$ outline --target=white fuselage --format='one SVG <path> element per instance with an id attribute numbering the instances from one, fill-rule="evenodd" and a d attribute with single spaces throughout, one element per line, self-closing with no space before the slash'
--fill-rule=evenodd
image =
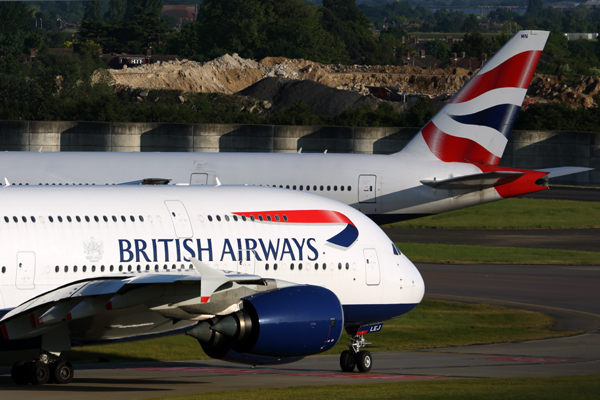
<path id="1" fill-rule="evenodd" d="M 480 169 L 469 163 L 451 163 L 394 155 L 258 153 L 120 153 L 72 152 L 50 153 L 28 152 L 5 152 L 0 155 L 0 173 L 13 185 L 110 185 L 150 178 L 165 178 L 176 184 L 216 184 L 217 179 L 224 184 L 239 184 L 273 186 L 318 194 L 347 204 L 367 215 L 380 224 L 448 211 L 496 200 L 503 199 L 495 189 L 491 188 L 476 192 L 437 189 L 421 184 L 421 180 L 441 180 L 453 177 L 481 173 Z"/>
<path id="2" fill-rule="evenodd" d="M 421 301 L 424 291 L 423 280 L 414 265 L 403 255 L 394 253 L 393 244 L 377 225 L 356 210 L 326 198 L 286 190 L 252 187 L 220 186 L 175 186 L 47 187 L 11 187 L 0 189 L 0 241 L 3 250 L 0 254 L 0 309 L 6 311 L 38 295 L 74 281 L 107 275 L 132 276 L 143 274 L 179 274 L 194 273 L 189 257 L 194 257 L 214 268 L 288 281 L 298 284 L 311 284 L 326 287 L 337 295 L 349 316 L 347 324 L 368 322 L 370 313 L 376 315 L 378 309 L 389 318 L 403 314 Z M 341 222 L 314 223 L 309 219 L 292 221 L 286 214 L 300 210 L 309 215 L 317 209 L 344 215 L 356 228 L 358 235 L 353 243 L 346 247 L 327 242 L 342 232 L 347 224 Z M 240 217 L 253 214 L 254 220 Z"/>

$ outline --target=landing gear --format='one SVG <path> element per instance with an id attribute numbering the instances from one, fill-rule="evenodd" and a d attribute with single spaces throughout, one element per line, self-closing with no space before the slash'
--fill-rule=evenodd
<path id="1" fill-rule="evenodd" d="M 37 360 L 27 361 L 22 361 L 14 364 L 11 370 L 12 381 L 19 385 L 24 385 L 28 384 L 37 385 L 43 385 L 47 383 L 67 384 L 72 381 L 74 374 L 74 370 L 72 366 L 69 362 L 62 360 L 51 361 L 46 354 L 42 354 Z"/>
<path id="2" fill-rule="evenodd" d="M 371 370 L 373 362 L 371 352 L 363 350 L 361 352 L 360 348 L 370 344 L 364 340 L 363 335 L 351 335 L 351 343 L 349 346 L 349 350 L 342 351 L 340 358 L 340 366 L 343 372 L 353 372 L 356 367 L 359 372 L 368 372 Z"/>

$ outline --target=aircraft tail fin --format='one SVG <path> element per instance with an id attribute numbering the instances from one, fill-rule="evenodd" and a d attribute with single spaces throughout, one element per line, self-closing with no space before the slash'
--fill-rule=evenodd
<path id="1" fill-rule="evenodd" d="M 547 39 L 549 31 L 518 31 L 414 137 L 403 150 L 394 154 L 451 162 L 467 162 L 488 165 L 498 165 L 507 143 L 508 139 Z"/>

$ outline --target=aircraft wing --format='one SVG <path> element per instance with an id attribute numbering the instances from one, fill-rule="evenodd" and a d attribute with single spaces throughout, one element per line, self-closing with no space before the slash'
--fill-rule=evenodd
<path id="1" fill-rule="evenodd" d="M 168 185 L 172 180 L 173 179 L 161 178 L 147 178 L 143 179 L 134 181 L 119 183 L 119 185 Z"/>
<path id="2" fill-rule="evenodd" d="M 8 340 L 61 335 L 71 340 L 88 341 L 123 338 L 171 331 L 179 327 L 184 328 L 198 321 L 238 311 L 242 298 L 256 293 L 277 289 L 277 282 L 262 279 L 259 275 L 232 273 L 214 269 L 192 258 L 196 269 L 186 273 L 162 274 L 147 274 L 136 276 L 110 276 L 77 281 L 38 296 L 20 305 L 5 315 L 0 321 L 0 326 L 3 337 Z M 69 350 L 62 340 L 59 351 Z"/>
<path id="3" fill-rule="evenodd" d="M 542 172 L 548 172 L 548 178 L 553 178 L 572 174 L 594 170 L 594 168 L 578 167 L 559 167 L 555 168 L 548 168 L 536 170 Z"/>
<path id="4" fill-rule="evenodd" d="M 421 180 L 420 182 L 425 185 L 438 189 L 470 189 L 479 190 L 491 187 L 497 186 L 499 180 L 505 178 L 501 183 L 504 184 L 512 182 L 524 175 L 524 172 L 510 171 L 493 171 L 482 173 L 462 176 L 439 180 L 435 179 L 431 180 Z"/>

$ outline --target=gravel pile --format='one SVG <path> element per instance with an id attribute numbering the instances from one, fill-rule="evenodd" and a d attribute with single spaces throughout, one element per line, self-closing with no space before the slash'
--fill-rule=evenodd
<path id="1" fill-rule="evenodd" d="M 237 94 L 272 103 L 272 111 L 277 111 L 291 106 L 299 100 L 303 100 L 310 108 L 313 114 L 330 118 L 337 116 L 350 108 L 357 108 L 363 105 L 376 108 L 380 100 L 371 95 L 365 96 L 355 92 L 334 89 L 325 85 L 309 80 L 296 80 L 284 78 L 267 77 L 239 92 Z"/>

